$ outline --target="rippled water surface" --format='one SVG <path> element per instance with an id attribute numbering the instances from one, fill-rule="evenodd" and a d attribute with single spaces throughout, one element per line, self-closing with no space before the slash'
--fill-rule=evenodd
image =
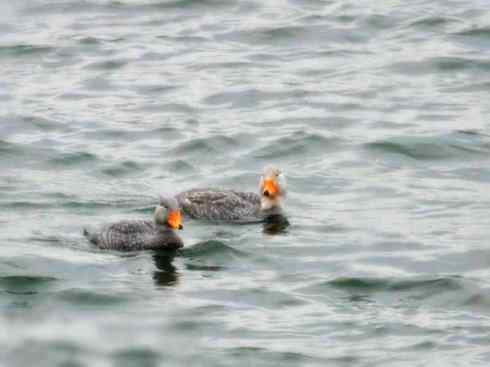
<path id="1" fill-rule="evenodd" d="M 147 366 L 180 365 L 223 366 L 487 366 L 490 359 L 490 14 L 487 1 L 404 1 L 226 0 L 24 0 L 0 2 L 0 364 L 7 366 Z M 269 162 L 282 168 L 288 177 L 289 193 L 286 204 L 291 226 L 283 233 L 265 234 L 260 226 L 215 225 L 187 220 L 181 233 L 187 247 L 179 254 L 106 252 L 93 248 L 82 235 L 82 227 L 122 219 L 150 218 L 158 192 L 175 192 L 198 186 L 215 186 L 256 191 L 260 169 Z"/>

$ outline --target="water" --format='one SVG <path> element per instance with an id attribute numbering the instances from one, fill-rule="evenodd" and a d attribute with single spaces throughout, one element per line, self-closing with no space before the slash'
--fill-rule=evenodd
<path id="1" fill-rule="evenodd" d="M 231 366 L 486 366 L 490 357 L 490 189 L 490 30 L 488 1 L 341 1 L 97 0 L 24 0 L 0 4 L 0 323 L 0 364 L 7 366 L 152 366 L 175 365 Z M 265 234 L 260 226 L 211 225 L 187 220 L 182 235 L 187 248 L 176 256 L 146 252 L 126 254 L 96 250 L 82 237 L 81 227 L 123 219 L 149 218 L 158 193 L 209 185 L 256 191 L 260 169 L 269 162 L 283 168 L 290 182 L 287 209 L 292 224 L 285 233 Z"/>

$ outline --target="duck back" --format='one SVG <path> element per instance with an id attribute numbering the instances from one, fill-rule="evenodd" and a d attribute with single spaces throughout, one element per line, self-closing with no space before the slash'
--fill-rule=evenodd
<path id="1" fill-rule="evenodd" d="M 183 242 L 172 230 L 161 228 L 150 221 L 140 220 L 126 220 L 107 225 L 94 232 L 85 229 L 84 234 L 92 243 L 102 249 L 110 249 L 124 251 L 130 251 L 150 249 L 177 249 L 183 247 Z"/>
<path id="2" fill-rule="evenodd" d="M 245 222 L 256 221 L 261 221 L 260 214 L 260 199 L 259 195 L 249 192 L 241 192 L 230 190 L 202 189 L 192 189 L 194 190 L 185 191 L 177 195 L 178 202 L 184 213 L 192 218 L 199 219 L 205 219 L 213 221 Z"/>

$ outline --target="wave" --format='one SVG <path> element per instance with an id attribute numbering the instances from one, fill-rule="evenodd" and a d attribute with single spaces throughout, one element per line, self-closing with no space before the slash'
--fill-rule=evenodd
<path id="1" fill-rule="evenodd" d="M 56 49 L 53 47 L 44 45 L 22 44 L 16 44 L 18 45 L 0 46 L 0 57 L 22 57 L 37 56 L 41 56 L 52 52 Z"/>
<path id="2" fill-rule="evenodd" d="M 409 279 L 405 280 L 399 279 L 363 278 L 349 277 L 341 277 L 326 282 L 322 285 L 325 286 L 346 290 L 355 290 L 370 291 L 374 292 L 379 291 L 396 291 L 400 292 L 405 291 L 411 291 L 421 289 L 430 289 L 442 291 L 449 290 L 456 290 L 462 288 L 460 281 L 457 277 L 444 277 L 424 279 Z"/>
<path id="3" fill-rule="evenodd" d="M 451 73 L 468 70 L 477 70 L 483 72 L 490 72 L 490 61 L 482 58 L 476 58 L 452 56 L 438 56 L 436 57 L 426 57 L 425 59 L 418 61 L 404 61 L 396 62 L 390 65 L 394 72 L 399 72 L 400 74 L 415 75 L 433 74 L 434 71 Z"/>
<path id="4" fill-rule="evenodd" d="M 341 139 L 334 137 L 327 137 L 320 133 L 314 132 L 295 131 L 289 135 L 274 139 L 261 148 L 256 149 L 252 153 L 253 157 L 262 159 L 271 160 L 291 156 L 297 157 L 303 155 L 309 155 L 313 156 L 322 154 L 337 147 L 340 143 Z"/>
<path id="5" fill-rule="evenodd" d="M 233 248 L 220 241 L 214 240 L 208 240 L 210 241 L 201 242 L 189 247 L 187 247 L 179 251 L 180 255 L 188 259 L 198 259 L 213 258 L 219 255 L 220 257 L 224 256 L 241 257 L 248 256 L 247 252 L 240 251 Z"/>
<path id="6" fill-rule="evenodd" d="M 45 276 L 23 275 L 7 275 L 5 276 L 0 276 L 0 289 L 13 294 L 35 294 L 42 290 L 47 290 L 52 283 L 57 281 L 58 279 L 53 277 Z"/>
<path id="7" fill-rule="evenodd" d="M 76 288 L 64 290 L 56 292 L 53 296 L 63 301 L 70 303 L 79 307 L 83 305 L 88 306 L 107 306 L 112 307 L 116 304 L 125 303 L 131 299 L 126 295 L 120 294 L 112 294 L 102 293 L 91 290 Z"/>
<path id="8" fill-rule="evenodd" d="M 459 131 L 451 134 L 440 136 L 411 136 L 395 137 L 366 144 L 364 147 L 370 151 L 388 154 L 398 154 L 418 160 L 434 160 L 457 159 L 480 158 L 488 158 L 490 151 L 490 139 L 486 135 L 473 132 L 470 134 L 463 131 Z"/>
<path id="9" fill-rule="evenodd" d="M 453 35 L 465 36 L 470 37 L 479 37 L 487 39 L 490 37 L 490 26 L 473 26 L 457 32 L 452 33 L 454 34 Z"/>

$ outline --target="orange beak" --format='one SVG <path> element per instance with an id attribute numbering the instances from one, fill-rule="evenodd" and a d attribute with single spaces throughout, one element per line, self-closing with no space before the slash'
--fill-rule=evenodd
<path id="1" fill-rule="evenodd" d="M 181 214 L 180 210 L 174 210 L 169 212 L 167 222 L 169 226 L 173 229 L 183 229 Z"/>
<path id="2" fill-rule="evenodd" d="M 275 180 L 268 179 L 264 179 L 263 185 L 262 192 L 264 196 L 269 197 L 274 197 L 279 193 L 279 189 L 277 185 Z"/>

